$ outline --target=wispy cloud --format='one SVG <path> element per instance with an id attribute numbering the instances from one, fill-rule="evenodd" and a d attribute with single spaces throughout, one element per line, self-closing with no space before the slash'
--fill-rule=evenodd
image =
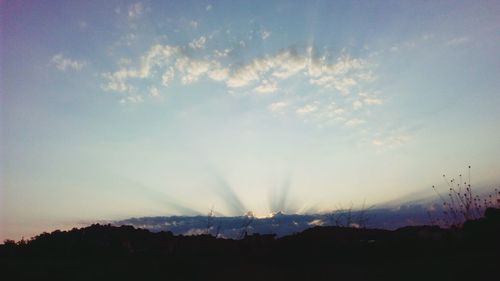
<path id="1" fill-rule="evenodd" d="M 130 46 L 136 41 L 137 37 L 137 36 L 135 33 L 131 32 L 120 37 L 120 39 L 115 42 L 115 45 L 118 46 Z"/>
<path id="2" fill-rule="evenodd" d="M 272 93 L 276 91 L 278 89 L 277 86 L 276 82 L 267 80 L 263 80 L 261 84 L 254 89 L 257 92 L 263 94 Z"/>
<path id="3" fill-rule="evenodd" d="M 385 127 L 380 127 L 374 130 L 371 135 L 371 139 L 366 139 L 365 141 L 378 151 L 380 152 L 400 147 L 408 144 L 414 141 L 419 127 L 417 126 L 410 126 L 400 125 L 396 126 L 393 124 Z"/>
<path id="4" fill-rule="evenodd" d="M 379 105 L 383 104 L 383 101 L 381 99 L 375 98 L 366 98 L 362 101 L 366 104 L 369 105 Z"/>
<path id="5" fill-rule="evenodd" d="M 227 57 L 232 50 L 231 48 L 226 48 L 222 50 L 214 50 L 214 55 L 217 57 L 215 58 L 220 58 Z"/>
<path id="6" fill-rule="evenodd" d="M 357 100 L 353 102 L 353 109 L 356 110 L 357 110 L 363 107 L 363 104 L 358 100 Z"/>
<path id="7" fill-rule="evenodd" d="M 81 30 L 84 30 L 88 28 L 88 23 L 85 21 L 79 21 L 79 22 L 78 24 Z"/>
<path id="8" fill-rule="evenodd" d="M 279 113 L 283 113 L 283 111 L 288 105 L 288 103 L 287 102 L 279 101 L 281 102 L 276 102 L 269 105 L 269 107 L 268 107 L 270 111 Z"/>
<path id="9" fill-rule="evenodd" d="M 141 103 L 144 101 L 142 96 L 138 95 L 133 95 L 135 96 L 130 96 L 120 99 L 119 103 L 121 104 L 134 103 L 132 104 Z"/>
<path id="10" fill-rule="evenodd" d="M 334 109 L 333 112 L 334 114 L 339 115 L 343 114 L 345 111 L 344 109 L 340 108 L 336 109 Z"/>
<path id="11" fill-rule="evenodd" d="M 127 14 L 130 20 L 131 19 L 136 19 L 142 16 L 144 12 L 144 5 L 140 2 L 132 4 L 131 4 L 128 9 L 128 13 Z"/>
<path id="12" fill-rule="evenodd" d="M 162 84 L 163 86 L 167 87 L 171 82 L 174 78 L 174 68 L 172 67 L 168 67 L 170 68 L 166 69 L 161 78 Z"/>
<path id="13" fill-rule="evenodd" d="M 262 30 L 260 34 L 263 41 L 264 40 L 265 40 L 271 36 L 271 32 L 269 31 L 263 30 L 263 32 Z"/>
<path id="14" fill-rule="evenodd" d="M 459 37 L 453 38 L 447 41 L 446 44 L 448 46 L 452 46 L 450 47 L 457 46 L 465 44 L 471 40 L 467 37 L 463 36 L 464 37 Z"/>
<path id="15" fill-rule="evenodd" d="M 155 97 L 159 97 L 161 96 L 158 89 L 159 88 L 153 87 L 150 90 L 150 96 Z"/>
<path id="16" fill-rule="evenodd" d="M 358 94 L 359 98 L 361 98 L 357 101 L 362 105 L 372 106 L 373 105 L 381 105 L 384 103 L 383 99 L 382 99 L 378 96 L 379 94 L 378 92 L 370 93 L 366 92 L 363 92 Z"/>
<path id="17" fill-rule="evenodd" d="M 141 57 L 141 62 L 139 67 L 133 68 L 120 67 L 120 69 L 114 72 L 106 72 L 101 75 L 106 79 L 106 84 L 102 86 L 105 90 L 119 92 L 129 92 L 135 88 L 129 80 L 132 79 L 146 79 L 150 78 L 152 73 L 151 70 L 159 65 L 164 66 L 169 66 L 165 71 L 170 71 L 171 69 L 169 63 L 172 57 L 173 57 L 179 53 L 179 48 L 166 45 L 161 45 L 157 44 L 152 47 L 147 54 Z"/>
<path id="18" fill-rule="evenodd" d="M 181 57 L 176 60 L 175 65 L 178 71 L 181 75 L 181 80 L 182 84 L 190 84 L 199 80 L 200 77 L 207 74 L 210 70 L 216 68 L 212 65 L 213 62 L 206 60 L 201 60 L 191 59 L 187 57 Z"/>
<path id="19" fill-rule="evenodd" d="M 62 54 L 56 54 L 51 58 L 50 63 L 52 65 L 61 71 L 74 70 L 80 70 L 87 64 L 85 61 L 81 61 L 73 59 L 66 57 Z"/>
<path id="20" fill-rule="evenodd" d="M 191 20 L 189 23 L 189 25 L 193 28 L 197 29 L 199 25 L 199 22 L 195 20 Z"/>
<path id="21" fill-rule="evenodd" d="M 365 120 L 357 118 L 354 118 L 349 120 L 344 124 L 348 127 L 352 127 L 360 125 L 366 122 Z"/>
<path id="22" fill-rule="evenodd" d="M 202 36 L 197 39 L 195 39 L 189 43 L 189 47 L 196 50 L 197 49 L 204 49 L 207 41 L 207 38 L 204 36 Z"/>
<path id="23" fill-rule="evenodd" d="M 314 112 L 318 110 L 318 107 L 314 104 L 308 104 L 302 107 L 297 109 L 296 112 L 297 114 L 301 115 L 308 114 Z"/>
<path id="24" fill-rule="evenodd" d="M 383 137 L 374 138 L 372 141 L 372 144 L 377 147 L 381 149 L 385 149 L 397 147 L 407 143 L 412 140 L 411 136 L 407 134 L 397 134 L 399 135 L 394 135 Z"/>

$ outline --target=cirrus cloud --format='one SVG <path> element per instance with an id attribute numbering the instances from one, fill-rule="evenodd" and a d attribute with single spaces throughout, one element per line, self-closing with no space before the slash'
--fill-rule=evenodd
<path id="1" fill-rule="evenodd" d="M 87 64 L 86 62 L 73 59 L 67 57 L 60 53 L 53 56 L 50 61 L 50 64 L 57 68 L 57 69 L 61 71 L 74 70 L 80 70 Z"/>

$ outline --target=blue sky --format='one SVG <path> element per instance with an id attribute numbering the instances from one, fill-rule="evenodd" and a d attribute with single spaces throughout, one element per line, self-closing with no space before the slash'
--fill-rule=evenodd
<path id="1" fill-rule="evenodd" d="M 27 236 L 56 227 L 103 219 L 121 219 L 135 216 L 206 213 L 211 207 L 228 216 L 249 210 L 261 216 L 270 212 L 270 195 L 285 189 L 289 200 L 288 212 L 322 211 L 348 202 L 378 204 L 431 190 L 429 186 L 442 184 L 441 174 L 456 176 L 472 164 L 473 184 L 490 188 L 498 184 L 500 163 L 499 56 L 500 4 L 492 1 L 265 1 L 1 1 L 1 100 L 1 170 L 0 211 L 1 238 Z"/>

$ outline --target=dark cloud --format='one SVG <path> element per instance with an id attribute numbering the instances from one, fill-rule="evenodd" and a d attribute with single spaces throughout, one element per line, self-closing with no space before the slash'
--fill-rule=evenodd
<path id="1" fill-rule="evenodd" d="M 262 218 L 253 218 L 250 224 L 246 225 L 249 217 L 241 216 L 219 217 L 215 216 L 211 218 L 211 224 L 207 225 L 208 216 L 179 216 L 134 218 L 115 222 L 117 225 L 128 224 L 149 229 L 153 231 L 171 231 L 176 234 L 188 234 L 213 233 L 216 227 L 221 237 L 232 238 L 239 238 L 244 228 L 248 233 L 275 234 L 282 236 L 302 231 L 308 228 L 320 225 L 335 225 L 331 213 L 307 214 L 288 214 L 278 213 L 273 216 Z M 430 214 L 436 217 L 440 216 L 442 213 L 440 208 L 434 204 L 429 205 L 415 204 L 408 204 L 393 208 L 375 208 L 364 210 L 352 210 L 350 214 L 353 220 L 349 222 L 351 226 L 365 226 L 371 228 L 394 229 L 410 225 L 427 225 L 431 223 Z"/>

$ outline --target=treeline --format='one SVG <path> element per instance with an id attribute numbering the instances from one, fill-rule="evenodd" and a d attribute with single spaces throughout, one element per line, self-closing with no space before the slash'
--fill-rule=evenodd
<path id="1" fill-rule="evenodd" d="M 165 280 L 460 280 L 483 279 L 498 276 L 497 268 L 500 263 L 500 209 L 488 208 L 483 218 L 467 221 L 462 227 L 445 229 L 435 226 L 413 226 L 401 228 L 394 231 L 340 227 L 315 227 L 293 235 L 277 238 L 273 235 L 248 235 L 240 240 L 222 239 L 207 235 L 190 236 L 174 235 L 169 232 L 154 233 L 129 226 L 93 225 L 85 228 L 41 234 L 29 240 L 17 242 L 7 240 L 0 247 L 0 263 L 2 275 L 21 280 L 142 280 L 154 278 Z"/>

